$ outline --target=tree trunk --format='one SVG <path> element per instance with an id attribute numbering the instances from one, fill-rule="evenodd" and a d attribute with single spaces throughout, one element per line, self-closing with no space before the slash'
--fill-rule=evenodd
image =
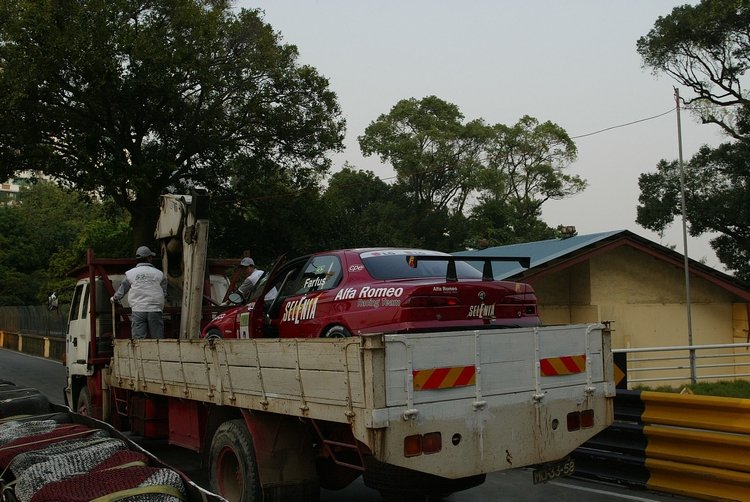
<path id="1" fill-rule="evenodd" d="M 154 235 L 159 214 L 158 199 L 151 202 L 143 204 L 135 203 L 129 209 L 131 217 L 130 225 L 133 233 L 133 255 L 138 247 L 143 245 L 147 246 L 158 255 L 159 251 Z"/>

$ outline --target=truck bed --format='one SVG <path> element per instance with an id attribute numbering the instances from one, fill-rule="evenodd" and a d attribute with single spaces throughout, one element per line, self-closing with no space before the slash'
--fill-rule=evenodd
<path id="1" fill-rule="evenodd" d="M 614 388 L 608 331 L 601 325 L 570 325 L 534 328 L 475 330 L 428 333 L 372 335 L 342 339 L 163 340 L 116 340 L 109 384 L 114 387 L 206 402 L 341 423 L 350 423 L 356 437 L 369 446 L 377 460 L 452 478 L 551 461 L 564 456 L 611 423 Z M 444 448 L 435 454 L 404 457 L 404 436 L 440 431 Z M 575 431 L 566 431 L 566 414 L 592 409 L 596 420 L 591 427 Z"/>

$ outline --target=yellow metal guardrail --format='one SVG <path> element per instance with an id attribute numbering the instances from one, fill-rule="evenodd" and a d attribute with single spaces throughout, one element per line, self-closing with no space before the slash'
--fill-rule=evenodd
<path id="1" fill-rule="evenodd" d="M 0 347 L 37 356 L 51 359 L 61 361 L 65 352 L 65 337 L 52 337 L 37 335 L 16 333 L 0 330 Z"/>
<path id="2" fill-rule="evenodd" d="M 709 396 L 674 394 L 645 391 L 640 394 L 645 407 L 641 417 L 647 442 L 645 453 L 647 468 L 651 474 L 646 485 L 650 488 L 710 500 L 750 500 L 750 464 L 747 459 L 750 452 L 750 400 Z"/>
<path id="3" fill-rule="evenodd" d="M 750 400 L 743 399 L 643 391 L 619 390 L 615 402 L 615 423 L 576 451 L 576 475 L 635 485 L 654 490 L 689 496 L 700 500 L 729 501 L 750 501 Z"/>

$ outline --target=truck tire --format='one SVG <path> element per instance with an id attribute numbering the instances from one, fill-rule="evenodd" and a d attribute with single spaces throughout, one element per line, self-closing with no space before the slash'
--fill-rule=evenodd
<path id="1" fill-rule="evenodd" d="M 209 479 L 211 490 L 232 502 L 262 502 L 262 491 L 259 479 L 258 469 L 252 437 L 243 420 L 236 419 L 222 423 L 217 430 L 213 437 L 209 454 Z"/>
<path id="2" fill-rule="evenodd" d="M 79 392 L 76 404 L 76 412 L 82 415 L 92 417 L 91 398 L 90 393 L 87 387 L 83 386 Z"/>
<path id="3" fill-rule="evenodd" d="M 366 469 L 363 474 L 363 478 L 365 485 L 378 491 L 387 502 L 422 502 L 432 500 L 439 500 L 455 492 L 465 490 L 477 486 L 485 481 L 485 474 L 456 479 L 451 479 L 408 469 L 390 464 L 386 464 L 369 457 L 366 462 Z"/>

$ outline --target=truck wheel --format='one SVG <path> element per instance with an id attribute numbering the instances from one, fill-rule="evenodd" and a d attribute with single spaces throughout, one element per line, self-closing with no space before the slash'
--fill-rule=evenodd
<path id="1" fill-rule="evenodd" d="M 351 334 L 344 326 L 338 325 L 330 327 L 323 335 L 323 338 L 344 338 L 351 337 Z"/>
<path id="2" fill-rule="evenodd" d="M 262 500 L 262 494 L 252 437 L 243 420 L 238 419 L 225 422 L 219 426 L 212 440 L 209 456 L 209 478 L 211 489 L 231 502 L 258 502 Z"/>
<path id="3" fill-rule="evenodd" d="M 87 387 L 85 386 L 81 388 L 77 399 L 76 412 L 85 416 L 91 416 L 91 400 L 90 393 Z"/>

